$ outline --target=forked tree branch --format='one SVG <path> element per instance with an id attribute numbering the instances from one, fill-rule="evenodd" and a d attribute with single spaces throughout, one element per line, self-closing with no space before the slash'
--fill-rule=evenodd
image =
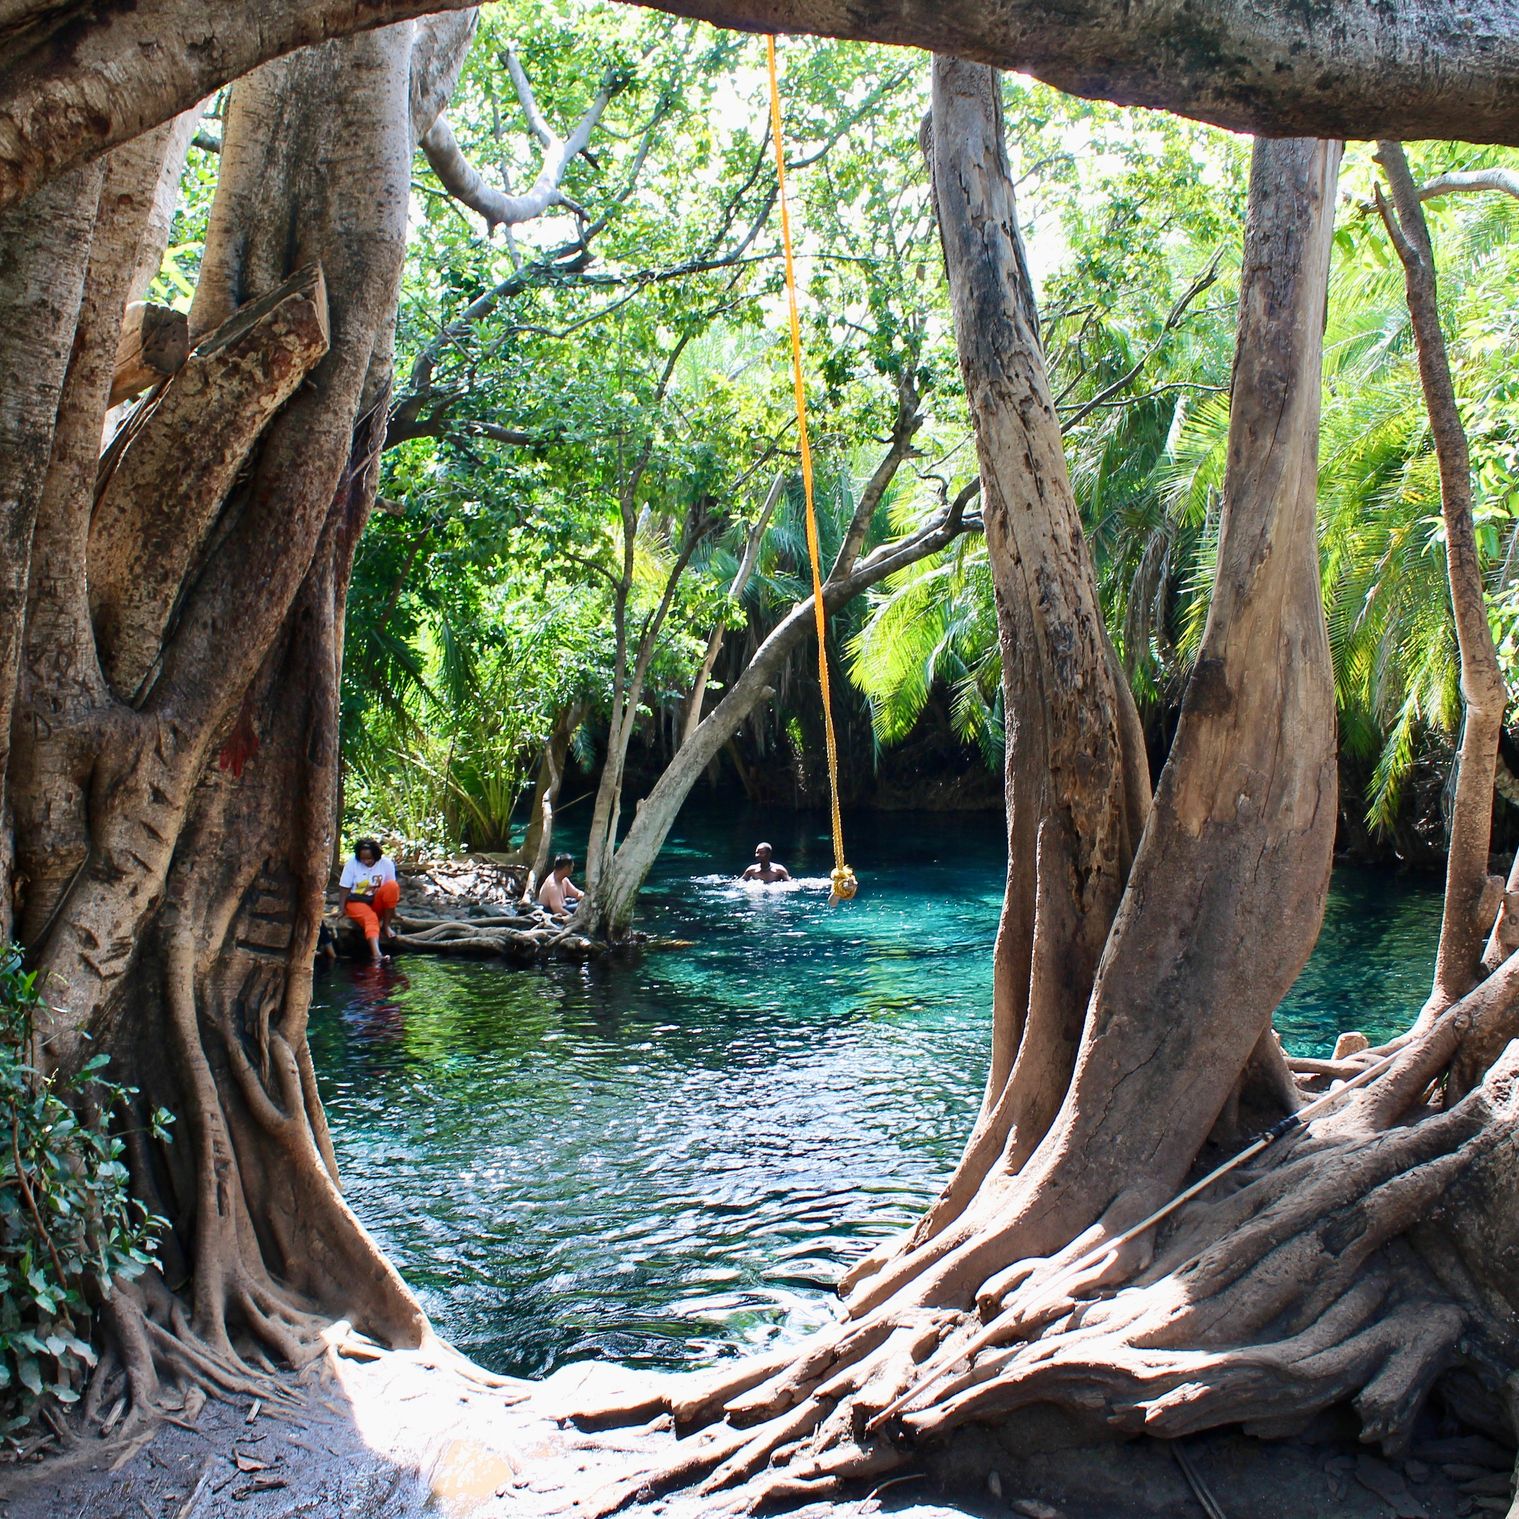
<path id="1" fill-rule="evenodd" d="M 429 163 L 447 192 L 485 218 L 488 234 L 498 225 L 510 227 L 534 220 L 556 206 L 565 205 L 577 210 L 562 192 L 561 185 L 570 163 L 584 150 L 608 103 L 627 85 L 628 77 L 619 71 L 609 71 L 593 101 L 566 139 L 552 131 L 538 106 L 527 78 L 513 52 L 508 51 L 506 59 L 529 129 L 544 150 L 541 166 L 533 185 L 523 194 L 511 194 L 490 186 L 462 150 L 445 115 L 439 114 L 420 141 Z"/>

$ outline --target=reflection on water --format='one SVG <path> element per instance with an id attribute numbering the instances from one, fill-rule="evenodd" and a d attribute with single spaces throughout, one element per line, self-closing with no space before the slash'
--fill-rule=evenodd
<path id="1" fill-rule="evenodd" d="M 731 816 L 689 824 L 663 857 L 642 909 L 643 927 L 696 945 L 647 955 L 640 963 L 516 971 L 490 964 L 407 957 L 404 971 L 340 965 L 319 981 L 311 1038 L 345 1186 L 352 1205 L 420 1292 L 440 1331 L 490 1367 L 528 1375 L 589 1354 L 652 1366 L 693 1366 L 813 1325 L 831 1313 L 830 1283 L 874 1240 L 906 1225 L 945 1179 L 972 1120 L 986 1069 L 991 950 L 1005 869 L 1000 818 L 854 819 L 849 847 L 863 890 L 851 905 L 827 907 L 829 839 L 815 821 Z M 1281 1027 L 1295 1051 L 1325 1051 L 1342 1025 L 1377 1036 L 1393 1030 L 1424 997 L 1438 924 L 1438 894 L 1379 874 L 1339 876 L 1322 946 L 1282 1010 Z M 769 887 L 735 881 L 762 835 L 797 879 Z"/>
<path id="2" fill-rule="evenodd" d="M 1340 1030 L 1359 1029 L 1377 1043 L 1404 1030 L 1429 994 L 1442 905 L 1439 880 L 1426 877 L 1401 878 L 1382 871 L 1348 867 L 1336 870 L 1319 943 L 1298 981 L 1276 1013 L 1276 1025 L 1290 1051 L 1305 1055 L 1328 1055 Z"/>

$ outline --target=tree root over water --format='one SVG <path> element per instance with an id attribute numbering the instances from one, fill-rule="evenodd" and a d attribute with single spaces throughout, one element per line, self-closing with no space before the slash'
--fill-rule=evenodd
<path id="1" fill-rule="evenodd" d="M 1101 1245 L 1119 1232 L 1108 1221 L 1047 1256 L 1023 1258 L 1018 1224 L 987 1228 L 981 1259 L 998 1261 L 973 1288 L 951 1297 L 931 1260 L 882 1302 L 860 1286 L 842 1321 L 791 1352 L 680 1383 L 660 1395 L 581 1411 L 575 1421 L 590 1428 L 669 1413 L 680 1437 L 666 1464 L 636 1473 L 601 1496 L 601 1515 L 679 1487 L 725 1497 L 734 1512 L 814 1498 L 920 1459 L 931 1444 L 967 1422 L 1005 1421 L 1032 1404 L 1051 1404 L 1119 1433 L 1177 1437 L 1231 1424 L 1263 1437 L 1287 1436 L 1333 1405 L 1352 1405 L 1366 1441 L 1399 1453 L 1436 1379 L 1459 1361 L 1487 1377 L 1513 1360 L 1509 1282 L 1475 1275 L 1469 1262 L 1494 1260 L 1496 1216 L 1482 1201 L 1500 1191 L 1519 1157 L 1519 1044 L 1511 1045 L 1480 1086 L 1443 1112 L 1421 1104 L 1469 1020 L 1456 1009 L 1340 1109 L 1170 1217 L 1151 1250 L 1118 1262 Z M 1000 1187 L 1005 1218 L 1017 1191 L 1015 1180 Z"/>

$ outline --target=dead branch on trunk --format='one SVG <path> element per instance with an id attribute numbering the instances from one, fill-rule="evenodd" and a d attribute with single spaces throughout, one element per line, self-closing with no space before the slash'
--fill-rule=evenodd
<path id="1" fill-rule="evenodd" d="M 184 363 L 189 351 L 188 320 L 185 314 L 170 307 L 139 301 L 129 305 L 118 346 L 109 404 L 114 406 L 175 373 Z"/>

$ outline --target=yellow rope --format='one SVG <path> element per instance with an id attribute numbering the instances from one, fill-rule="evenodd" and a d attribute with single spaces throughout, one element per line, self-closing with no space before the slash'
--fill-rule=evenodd
<path id="1" fill-rule="evenodd" d="M 800 327 L 790 223 L 786 191 L 781 102 L 778 84 L 775 36 L 766 35 L 772 133 L 775 152 L 792 356 L 792 365 L 806 520 L 806 534 L 811 566 L 818 649 L 818 671 L 823 707 L 832 825 L 834 868 L 830 876 L 834 901 L 853 898 L 859 886 L 853 871 L 845 862 L 837 774 L 837 754 L 825 642 L 826 620 L 820 564 L 820 551 L 814 499 L 813 471 L 807 422 Z"/>

